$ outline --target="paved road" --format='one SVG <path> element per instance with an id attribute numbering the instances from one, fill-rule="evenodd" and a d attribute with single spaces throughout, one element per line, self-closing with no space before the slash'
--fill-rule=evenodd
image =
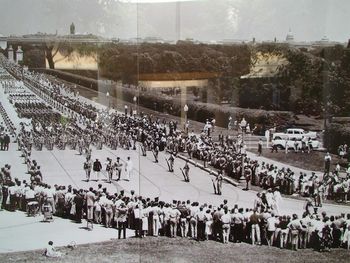
<path id="1" fill-rule="evenodd" d="M 243 207 L 252 207 L 253 202 L 256 192 L 252 191 L 244 191 L 229 184 L 223 184 L 223 196 L 218 196 L 213 194 L 211 178 L 205 171 L 191 165 L 190 175 L 191 183 L 184 182 L 179 168 L 184 166 L 184 161 L 176 158 L 174 167 L 175 173 L 167 172 L 167 166 L 164 152 L 159 153 L 159 163 L 153 163 L 153 156 L 150 151 L 147 157 L 140 156 L 140 150 L 130 150 L 118 149 L 113 151 L 105 147 L 101 150 L 93 149 L 92 158 L 98 158 L 103 162 L 110 156 L 114 161 L 118 155 L 124 162 L 129 155 L 136 168 L 129 182 L 123 180 L 118 182 L 114 181 L 111 185 L 103 180 L 99 182 L 111 192 L 123 189 L 127 192 L 135 190 L 137 194 L 147 197 L 158 197 L 162 200 L 168 201 L 177 200 L 187 200 L 205 202 L 215 205 L 222 203 L 223 199 L 227 199 L 230 205 L 237 204 Z M 107 230 L 102 227 L 95 228 L 93 234 L 83 229 L 83 225 L 77 225 L 66 220 L 58 219 L 49 224 L 39 224 L 40 218 L 27 218 L 20 212 L 14 213 L 0 212 L 0 240 L 6 240 L 5 244 L 0 245 L 0 252 L 31 249 L 43 247 L 49 239 L 54 239 L 57 245 L 64 245 L 73 240 L 77 242 L 89 242 L 105 240 L 116 236 L 115 230 Z M 77 151 L 68 149 L 64 151 L 56 149 L 50 151 L 45 150 L 41 151 L 32 151 L 32 157 L 41 165 L 44 179 L 47 183 L 54 184 L 72 185 L 77 188 L 87 188 L 91 186 L 97 187 L 98 182 L 93 181 L 85 182 L 85 176 L 82 167 L 84 156 L 78 155 Z M 12 143 L 8 152 L 0 152 L 0 167 L 7 163 L 12 164 L 12 175 L 22 180 L 29 180 L 29 176 L 25 172 L 25 166 L 19 152 L 15 150 L 17 146 Z M 296 213 L 301 214 L 303 209 L 303 201 L 285 198 L 282 204 L 281 213 Z M 331 214 L 338 214 L 342 212 L 350 212 L 350 207 L 326 204 L 321 210 Z M 14 112 L 12 105 L 3 103 L 16 124 L 21 121 Z M 6 97 L 1 94 L 0 101 L 5 103 Z M 19 239 L 19 235 L 27 238 Z"/>

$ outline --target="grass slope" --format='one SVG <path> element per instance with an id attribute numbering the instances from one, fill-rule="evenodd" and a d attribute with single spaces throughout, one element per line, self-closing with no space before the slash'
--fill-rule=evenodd
<path id="1" fill-rule="evenodd" d="M 349 262 L 350 252 L 344 249 L 336 249 L 329 252 L 321 253 L 313 251 L 309 249 L 305 250 L 293 251 L 284 249 L 272 248 L 265 246 L 254 246 L 244 243 L 238 244 L 230 243 L 225 245 L 220 243 L 211 241 L 199 242 L 187 239 L 177 238 L 173 239 L 161 237 L 156 238 L 150 237 L 142 239 L 131 238 L 126 240 L 114 240 L 106 242 L 81 245 L 73 250 L 66 248 L 60 248 L 60 251 L 67 253 L 64 258 L 58 259 L 49 259 L 43 256 L 42 251 L 38 250 L 34 251 L 0 254 L 0 262 L 77 262 L 81 263 L 88 262 L 167 262 L 247 262 L 310 262 L 314 263 L 327 262 Z"/>

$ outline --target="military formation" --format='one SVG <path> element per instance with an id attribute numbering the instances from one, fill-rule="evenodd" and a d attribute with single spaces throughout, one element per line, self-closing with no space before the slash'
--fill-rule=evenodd
<path id="1" fill-rule="evenodd" d="M 40 210 L 47 206 L 57 216 L 73 218 L 79 223 L 84 217 L 90 224 L 103 222 L 106 227 L 117 227 L 124 237 L 126 227 L 135 230 L 135 236 L 156 235 L 191 237 L 198 240 L 213 239 L 226 243 L 230 241 L 258 244 L 264 243 L 286 247 L 287 243 L 297 250 L 299 243 L 309 246 L 316 244 L 320 247 L 329 248 L 329 226 L 337 219 L 340 223 L 330 230 L 340 235 L 336 242 L 339 247 L 349 234 L 346 229 L 350 224 L 343 214 L 332 219 L 326 215 L 318 215 L 317 211 L 305 210 L 306 229 L 295 215 L 289 218 L 280 214 L 276 195 L 272 195 L 273 203 L 265 197 L 272 191 L 291 194 L 306 188 L 303 176 L 295 177 L 292 171 L 283 169 L 248 158 L 242 137 L 224 136 L 220 135 L 218 141 L 211 137 L 215 124 L 207 122 L 201 134 L 179 130 L 177 123 L 141 113 L 137 115 L 119 112 L 96 108 L 93 104 L 82 102 L 71 88 L 51 80 L 43 75 L 30 72 L 23 72 L 20 67 L 7 61 L 2 57 L 1 62 L 12 75 L 23 75 L 23 83 L 31 89 L 27 92 L 11 91 L 10 87 L 6 87 L 6 92 L 20 117 L 31 119 L 30 123 L 21 123 L 18 131 L 14 133 L 29 175 L 29 181 L 21 182 L 11 177 L 8 164 L 0 176 L 6 198 L 1 204 L 12 210 L 17 209 L 28 210 L 29 202 L 37 202 Z M 186 184 L 191 182 L 191 161 L 195 160 L 202 163 L 204 168 L 215 168 L 212 178 L 214 194 L 221 195 L 224 177 L 245 178 L 247 191 L 251 184 L 261 186 L 268 191 L 257 198 L 254 209 L 244 209 L 224 201 L 220 206 L 180 200 L 169 203 L 136 195 L 132 192 L 128 196 L 122 191 L 110 194 L 101 182 L 97 189 L 76 189 L 71 186 L 52 186 L 45 184 L 38 163 L 30 157 L 32 150 L 42 150 L 44 146 L 48 150 L 58 149 L 63 150 L 69 147 L 85 157 L 82 167 L 86 181 L 95 180 L 100 182 L 102 170 L 106 170 L 107 182 L 111 183 L 113 179 L 131 181 L 135 168 L 130 156 L 123 162 L 117 157 L 115 161 L 108 157 L 105 162 L 98 159 L 92 160 L 93 147 L 97 150 L 107 147 L 113 150 L 120 148 L 131 151 L 140 149 L 143 157 L 152 152 L 155 164 L 159 162 L 159 152 L 168 152 L 165 157 L 169 172 L 174 172 L 174 165 L 176 158 L 180 157 L 186 161 L 180 170 Z M 305 231 L 309 234 L 300 242 L 299 238 Z M 325 183 L 321 181 L 318 186 Z M 316 227 L 320 232 L 315 232 Z"/>

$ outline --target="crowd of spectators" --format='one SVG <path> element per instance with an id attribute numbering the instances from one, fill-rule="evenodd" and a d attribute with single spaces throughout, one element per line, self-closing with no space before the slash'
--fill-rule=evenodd
<path id="1" fill-rule="evenodd" d="M 212 138 L 208 127 L 199 135 L 178 130 L 175 122 L 166 122 L 145 114 L 131 115 L 99 110 L 94 106 L 62 94 L 65 87 L 60 86 L 59 82 L 53 83 L 42 75 L 24 71 L 3 59 L 2 63 L 15 75 L 20 73 L 33 89 L 34 93 L 43 98 L 53 98 L 47 102 L 54 108 L 64 112 L 72 118 L 69 125 L 55 124 L 41 117 L 32 122 L 30 130 L 26 131 L 23 124 L 17 137 L 19 148 L 22 152 L 30 176 L 28 180 L 22 182 L 11 176 L 9 164 L 1 170 L 2 206 L 11 211 L 18 209 L 27 210 L 29 202 L 37 202 L 40 210 L 47 205 L 55 215 L 81 222 L 84 218 L 90 223 L 103 224 L 107 227 L 118 227 L 119 238 L 126 237 L 126 228 L 134 230 L 136 236 L 141 237 L 147 235 L 177 237 L 190 237 L 200 241 L 210 239 L 224 242 L 249 242 L 256 244 L 276 245 L 282 248 L 290 247 L 294 249 L 310 247 L 320 250 L 341 246 L 350 241 L 350 215 L 343 214 L 332 216 L 318 213 L 314 206 L 321 206 L 323 198 L 347 198 L 349 194 L 349 175 L 345 180 L 339 177 L 337 171 L 327 173 L 322 177 L 311 174 L 296 174 L 289 169 L 277 167 L 271 164 L 262 163 L 247 157 L 245 144 L 241 137 L 219 136 L 217 141 Z M 75 147 L 80 145 L 80 139 L 87 153 L 93 143 L 100 149 L 103 144 L 112 148 L 136 149 L 137 141 L 146 150 L 167 150 L 175 155 L 187 153 L 189 159 L 194 158 L 223 172 L 226 176 L 238 179 L 243 176 L 247 182 L 247 189 L 250 184 L 262 186 L 266 191 L 258 195 L 252 208 L 241 208 L 224 200 L 222 204 L 216 207 L 210 204 L 194 202 L 189 200 L 174 200 L 170 202 L 138 196 L 133 193 L 127 194 L 122 191 L 115 193 L 108 192 L 101 183 L 98 188 L 80 189 L 69 186 L 44 184 L 39 165 L 30 157 L 33 143 L 39 137 L 54 137 L 50 150 L 55 145 L 65 145 L 69 140 Z M 296 214 L 288 215 L 279 214 L 277 197 L 280 190 L 284 195 L 297 193 L 314 198 L 314 203 L 308 199 L 303 216 L 299 218 Z M 34 109 L 41 108 L 35 103 Z M 84 135 L 77 139 L 78 133 Z M 342 188 L 342 192 L 337 189 Z"/>

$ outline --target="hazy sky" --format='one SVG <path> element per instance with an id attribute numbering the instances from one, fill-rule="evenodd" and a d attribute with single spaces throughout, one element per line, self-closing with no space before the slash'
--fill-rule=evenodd
<path id="1" fill-rule="evenodd" d="M 68 34 L 71 22 L 75 23 L 77 33 L 91 33 L 107 37 L 127 38 L 140 37 L 159 37 L 171 40 L 180 35 L 181 39 L 190 38 L 208 41 L 212 40 L 233 39 L 251 40 L 253 36 L 258 40 L 271 40 L 275 37 L 279 40 L 284 40 L 290 27 L 297 41 L 310 40 L 319 40 L 325 35 L 332 40 L 347 41 L 350 37 L 349 17 L 350 11 L 350 0 L 215 0 L 181 1 L 179 10 L 180 28 L 179 35 L 176 29 L 176 14 L 177 8 L 176 1 L 165 0 L 166 3 L 158 3 L 163 0 L 125 0 L 121 1 L 113 0 L 0 0 L 0 34 L 7 35 L 13 34 L 18 35 L 40 32 L 55 33 L 56 29 L 59 34 Z"/>

